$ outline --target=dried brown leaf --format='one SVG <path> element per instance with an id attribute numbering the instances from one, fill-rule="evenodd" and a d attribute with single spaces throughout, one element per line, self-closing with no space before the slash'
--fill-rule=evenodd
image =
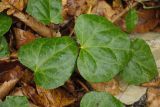
<path id="1" fill-rule="evenodd" d="M 33 82 L 34 77 L 33 72 L 28 70 L 29 69 L 25 69 L 24 72 L 23 76 L 20 81 L 21 82 L 27 84 L 31 84 L 32 80 Z"/>
<path id="2" fill-rule="evenodd" d="M 62 107 L 67 106 L 75 102 L 76 99 L 72 96 L 70 95 L 64 90 L 60 88 L 52 90 L 48 90 L 38 87 L 37 88 L 37 89 L 32 88 L 34 87 L 29 86 L 25 86 L 24 88 L 23 86 L 23 91 L 27 97 L 28 96 L 31 99 L 34 104 L 44 107 Z"/>
<path id="3" fill-rule="evenodd" d="M 8 9 L 7 14 L 9 15 L 13 14 L 16 10 L 21 11 L 25 8 L 26 4 L 27 6 L 26 0 L 2 0 L 2 2 L 1 3 L 3 8 L 1 9 L 0 10 L 1 10 L 5 11 L 3 10 Z"/>
<path id="4" fill-rule="evenodd" d="M 93 8 L 92 13 L 95 14 L 106 17 L 108 20 L 112 20 L 114 15 L 118 14 L 117 13 L 117 11 L 112 9 L 112 8 L 106 1 L 102 0 L 103 1 L 99 1 L 95 7 Z"/>
<path id="5" fill-rule="evenodd" d="M 0 83 L 2 83 L 6 81 L 9 81 L 14 79 L 18 79 L 18 80 L 22 77 L 24 72 L 23 71 L 21 66 L 20 65 L 16 65 L 16 66 L 5 71 L 1 73 L 0 74 Z"/>
<path id="6" fill-rule="evenodd" d="M 139 23 L 136 27 L 134 32 L 141 33 L 149 32 L 150 31 L 154 29 L 159 23 L 159 19 L 151 19 L 143 23 Z"/>
<path id="7" fill-rule="evenodd" d="M 12 79 L 12 80 L 5 82 L 1 85 L 0 86 L 0 99 L 2 99 L 8 95 L 9 93 L 15 86 L 18 81 L 18 79 Z"/>
<path id="8" fill-rule="evenodd" d="M 36 36 L 32 33 L 28 31 L 24 31 L 24 30 L 18 28 L 14 28 L 15 35 L 16 41 L 16 46 L 18 50 L 21 46 L 22 46 L 36 39 Z"/>

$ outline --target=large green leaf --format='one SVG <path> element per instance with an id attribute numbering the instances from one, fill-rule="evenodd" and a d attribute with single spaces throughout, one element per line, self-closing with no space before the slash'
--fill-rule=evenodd
<path id="1" fill-rule="evenodd" d="M 6 37 L 1 36 L 3 37 L 0 37 L 0 58 L 5 57 L 9 55 L 9 51 L 8 44 L 5 38 Z"/>
<path id="2" fill-rule="evenodd" d="M 132 32 L 130 31 L 134 30 L 134 28 L 135 28 L 138 21 L 138 17 L 137 12 L 135 9 L 130 9 L 127 15 L 126 16 L 125 21 L 126 19 L 126 27 L 128 32 Z"/>
<path id="3" fill-rule="evenodd" d="M 80 15 L 76 21 L 75 30 L 78 42 L 80 43 L 81 48 L 77 64 L 81 75 L 87 80 L 91 82 L 101 82 L 108 81 L 118 74 L 128 62 L 130 44 L 130 40 L 126 34 L 122 32 L 119 28 L 116 27 L 110 22 L 104 18 L 96 15 Z"/>
<path id="4" fill-rule="evenodd" d="M 26 11 L 31 15 L 41 22 L 45 24 L 48 24 L 53 23 L 57 24 L 62 22 L 62 1 L 60 0 L 29 0 L 27 7 L 27 10 Z"/>
<path id="5" fill-rule="evenodd" d="M 125 107 L 122 103 L 113 96 L 108 93 L 104 92 L 89 92 L 91 93 L 87 93 L 82 99 L 80 105 L 80 107 Z"/>
<path id="6" fill-rule="evenodd" d="M 64 37 L 60 38 L 44 38 L 38 39 L 31 43 L 22 47 L 19 52 L 19 58 L 20 62 L 29 68 L 34 71 L 35 80 L 36 84 L 37 84 L 44 87 L 45 88 L 56 88 L 63 85 L 69 78 L 71 75 L 73 71 L 77 57 L 78 53 L 78 49 L 76 43 L 71 38 L 67 37 Z"/>
<path id="7" fill-rule="evenodd" d="M 8 16 L 2 13 L 0 13 L 0 37 L 4 35 L 10 28 L 12 23 L 12 19 Z"/>
<path id="8" fill-rule="evenodd" d="M 150 81 L 151 80 L 157 75 L 157 69 L 155 61 L 150 49 L 150 48 L 147 43 L 143 40 L 139 39 L 137 39 L 132 42 L 131 50 L 132 48 L 132 56 L 129 63 L 128 64 L 125 68 L 123 72 L 121 73 L 122 79 L 126 81 L 130 84 L 138 84 Z"/>
<path id="9" fill-rule="evenodd" d="M 29 107 L 29 103 L 26 97 L 22 96 L 7 96 L 6 100 L 4 102 L 0 102 L 0 107 Z"/>

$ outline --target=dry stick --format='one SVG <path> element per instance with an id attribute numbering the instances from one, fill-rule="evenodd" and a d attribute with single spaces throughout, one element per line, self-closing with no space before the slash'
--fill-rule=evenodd
<path id="1" fill-rule="evenodd" d="M 14 13 L 13 12 L 13 16 L 14 16 L 23 22 L 28 26 L 33 29 L 33 30 L 39 34 L 44 37 L 50 37 L 55 36 L 53 37 L 58 36 L 56 32 L 52 30 L 51 30 L 43 24 L 37 21 L 37 20 L 30 16 L 19 11 Z"/>
<path id="2" fill-rule="evenodd" d="M 138 4 L 138 2 L 134 2 L 136 3 L 133 3 L 133 5 L 126 7 L 124 11 L 123 11 L 115 17 L 112 21 L 112 23 L 116 22 L 117 21 L 126 13 L 132 8 L 136 7 Z"/>

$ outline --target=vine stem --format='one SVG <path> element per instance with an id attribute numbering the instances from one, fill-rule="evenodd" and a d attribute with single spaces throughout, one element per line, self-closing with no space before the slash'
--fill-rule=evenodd
<path id="1" fill-rule="evenodd" d="M 115 23 L 117 21 L 125 14 L 132 8 L 136 7 L 139 3 L 138 2 L 134 2 L 133 5 L 127 7 L 119 14 L 112 20 L 110 21 L 113 23 Z"/>

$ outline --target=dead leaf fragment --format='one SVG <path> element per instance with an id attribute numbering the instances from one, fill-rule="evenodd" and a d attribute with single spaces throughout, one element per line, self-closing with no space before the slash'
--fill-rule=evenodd
<path id="1" fill-rule="evenodd" d="M 18 49 L 22 46 L 36 39 L 36 36 L 32 33 L 28 31 L 24 31 L 24 30 L 18 28 L 14 28 L 15 35 L 16 39 L 16 48 Z"/>
<path id="2" fill-rule="evenodd" d="M 76 100 L 74 97 L 70 96 L 67 92 L 60 88 L 59 89 L 55 89 L 51 91 L 53 98 L 54 99 L 56 99 L 56 107 L 64 107 L 74 103 Z"/>
<path id="3" fill-rule="evenodd" d="M 119 84 L 117 80 L 114 79 L 108 82 L 96 83 L 91 84 L 93 89 L 95 89 L 97 91 L 109 92 L 110 93 L 113 95 L 117 95 L 120 91 L 120 89 Z"/>
<path id="4" fill-rule="evenodd" d="M 1 100 L 9 94 L 9 93 L 15 86 L 18 81 L 18 79 L 14 79 L 12 80 L 11 80 L 7 82 L 5 82 L 1 85 L 0 86 L 0 98 Z"/>
<path id="5" fill-rule="evenodd" d="M 18 10 L 18 11 L 22 11 L 25 7 L 27 4 L 26 0 L 2 0 L 2 2 L 0 2 L 0 8 L 1 6 L 0 10 L 1 12 L 7 9 L 8 9 L 7 12 L 8 15 L 12 15 L 14 12 Z"/>
<path id="6" fill-rule="evenodd" d="M 32 88 L 34 87 L 29 86 L 25 86 L 24 88 L 23 86 L 23 91 L 25 95 L 29 97 L 32 101 L 33 103 L 39 106 L 46 107 L 62 107 L 67 106 L 75 102 L 77 100 L 71 95 L 70 95 L 64 90 L 60 88 L 52 90 L 48 90 L 38 87 L 37 88 L 37 89 Z"/>
<path id="7" fill-rule="evenodd" d="M 120 89 L 123 91 L 117 95 L 116 94 L 116 98 L 117 98 L 122 102 L 127 105 L 130 105 L 140 100 L 140 99 L 146 92 L 147 88 L 138 86 L 130 85 L 125 85 L 120 87 L 124 89 Z"/>
<path id="8" fill-rule="evenodd" d="M 21 67 L 18 65 L 16 65 L 16 66 L 10 69 L 8 69 L 8 70 L 1 73 L 0 74 L 0 83 L 2 83 L 6 81 L 9 81 L 14 79 L 18 79 L 18 80 L 22 77 L 24 72 L 23 72 Z"/>
<path id="9" fill-rule="evenodd" d="M 99 1 L 97 5 L 93 8 L 92 13 L 95 14 L 106 17 L 108 20 L 112 20 L 113 16 L 117 14 L 115 10 L 113 10 L 111 6 L 109 4 L 108 5 L 106 1 L 102 0 L 103 1 Z"/>

